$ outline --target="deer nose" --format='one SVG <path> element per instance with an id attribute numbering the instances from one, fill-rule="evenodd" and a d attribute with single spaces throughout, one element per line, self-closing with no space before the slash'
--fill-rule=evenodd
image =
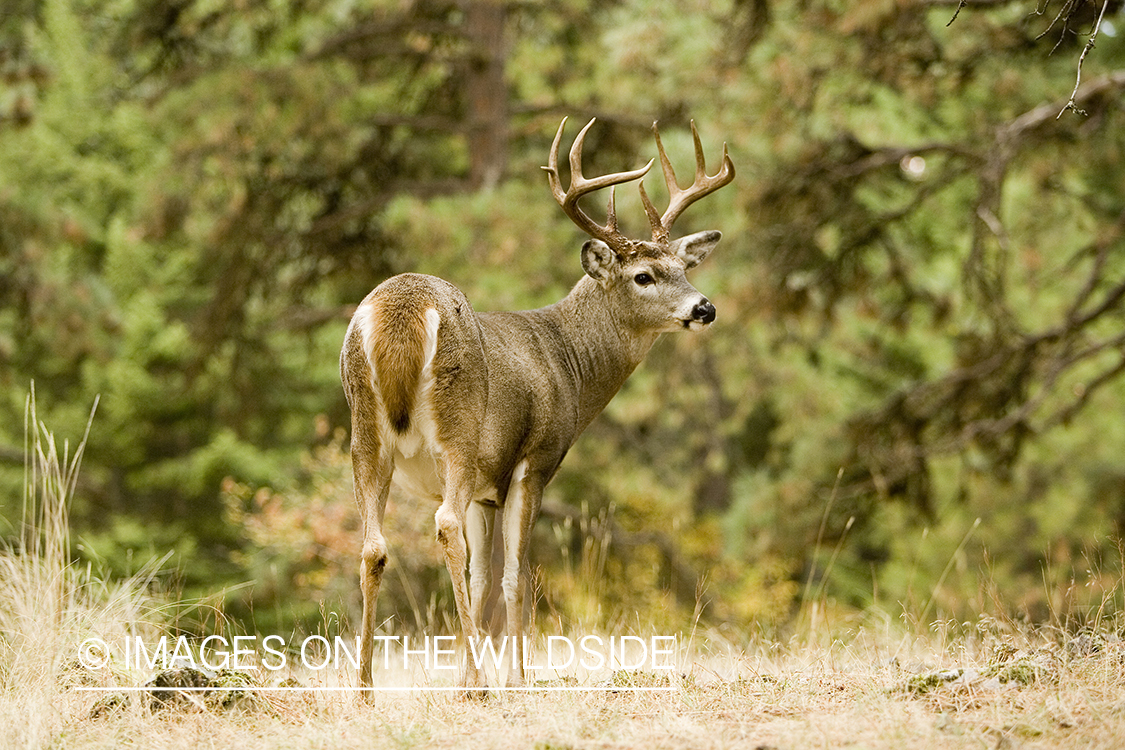
<path id="1" fill-rule="evenodd" d="M 716 309 L 710 301 L 704 298 L 693 307 L 692 314 L 692 320 L 708 324 L 712 323 L 716 317 Z"/>

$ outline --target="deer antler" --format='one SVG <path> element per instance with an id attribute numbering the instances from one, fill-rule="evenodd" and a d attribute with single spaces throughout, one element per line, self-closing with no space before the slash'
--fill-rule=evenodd
<path id="1" fill-rule="evenodd" d="M 701 141 L 693 121 L 691 121 L 691 129 L 693 137 L 696 162 L 696 169 L 693 184 L 686 190 L 679 188 L 673 169 L 661 142 L 657 124 L 652 125 L 664 177 L 670 197 L 669 205 L 662 217 L 658 216 L 641 183 L 640 190 L 643 204 L 653 232 L 653 240 L 659 242 L 667 241 L 673 223 L 690 204 L 730 183 L 735 178 L 735 170 L 724 142 L 722 162 L 719 172 L 712 176 L 707 175 L 704 155 Z"/>
<path id="2" fill-rule="evenodd" d="M 636 170 L 611 174 L 589 179 L 582 176 L 581 153 L 586 133 L 594 123 L 596 118 L 592 119 L 578 134 L 569 153 L 570 173 L 570 188 L 563 191 L 558 170 L 558 157 L 561 138 L 567 121 L 565 116 L 553 141 L 547 166 L 542 168 L 547 172 L 552 193 L 568 217 L 587 234 L 606 243 L 619 253 L 627 251 L 632 242 L 617 229 L 613 186 L 641 178 L 647 173 L 655 160 L 650 160 L 646 166 Z M 606 224 L 600 225 L 592 219 L 579 207 L 578 202 L 584 195 L 605 187 L 611 187 Z"/>

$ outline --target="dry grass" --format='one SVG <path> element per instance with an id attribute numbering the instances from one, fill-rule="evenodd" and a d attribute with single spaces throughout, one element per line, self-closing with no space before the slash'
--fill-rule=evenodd
<path id="1" fill-rule="evenodd" d="M 984 675 L 997 664 L 987 659 L 951 659 L 924 643 L 909 643 L 910 657 L 928 658 L 920 679 L 918 668 L 893 658 L 886 649 L 859 645 L 859 641 L 827 648 L 806 646 L 782 652 L 775 647 L 753 654 L 701 658 L 672 693 L 496 693 L 487 700 L 465 700 L 449 694 L 379 694 L 372 705 L 349 693 L 285 694 L 223 710 L 186 707 L 153 711 L 137 701 L 101 719 L 88 718 L 94 698 L 59 687 L 51 697 L 51 729 L 43 744 L 70 746 L 374 747 L 723 748 L 883 747 L 888 748 L 979 747 L 1121 747 L 1125 738 L 1125 667 L 1120 643 L 1106 644 L 1090 654 L 1070 654 L 1046 643 L 1016 658 L 1040 662 L 1042 669 L 1003 681 Z M 932 668 L 940 664 L 981 673 L 952 683 Z M 26 698 L 12 690 L 3 700 L 20 702 Z"/>
<path id="2" fill-rule="evenodd" d="M 110 586 L 69 562 L 66 509 L 82 449 L 57 454 L 51 434 L 37 424 L 30 405 L 28 492 L 23 539 L 0 551 L 0 747 L 250 747 L 409 748 L 413 747 L 660 748 L 794 748 L 817 747 L 904 748 L 1119 748 L 1125 746 L 1125 646 L 1106 612 L 1079 635 L 983 618 L 972 626 L 949 624 L 927 629 L 898 627 L 887 617 L 828 628 L 821 617 L 806 617 L 805 633 L 783 644 L 755 638 L 738 647 L 719 633 L 694 632 L 680 642 L 672 679 L 645 672 L 579 678 L 587 684 L 623 686 L 672 685 L 669 692 L 493 692 L 487 699 L 469 700 L 450 693 L 377 693 L 369 704 L 352 692 L 267 692 L 224 701 L 205 696 L 159 705 L 146 694 L 118 695 L 83 691 L 88 687 L 142 685 L 153 675 L 120 667 L 91 671 L 78 664 L 78 645 L 91 636 L 115 643 L 132 634 L 152 643 L 161 633 L 161 607 L 147 596 L 143 577 Z M 297 675 L 303 685 L 318 684 L 316 675 Z M 340 679 L 354 682 L 355 673 L 344 671 Z M 270 685 L 284 675 L 269 674 Z"/>

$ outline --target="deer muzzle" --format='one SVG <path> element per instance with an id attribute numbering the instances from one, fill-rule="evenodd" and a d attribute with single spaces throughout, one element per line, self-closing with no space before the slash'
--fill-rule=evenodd
<path id="1" fill-rule="evenodd" d="M 716 318 L 716 309 L 712 303 L 704 298 L 694 306 L 692 310 L 692 321 L 707 324 L 712 323 Z"/>

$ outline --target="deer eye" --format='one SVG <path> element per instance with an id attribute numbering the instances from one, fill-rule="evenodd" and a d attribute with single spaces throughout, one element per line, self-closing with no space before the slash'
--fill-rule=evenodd
<path id="1" fill-rule="evenodd" d="M 642 272 L 635 275 L 634 280 L 637 285 L 642 286 L 647 286 L 654 283 L 654 279 L 650 274 Z"/>

